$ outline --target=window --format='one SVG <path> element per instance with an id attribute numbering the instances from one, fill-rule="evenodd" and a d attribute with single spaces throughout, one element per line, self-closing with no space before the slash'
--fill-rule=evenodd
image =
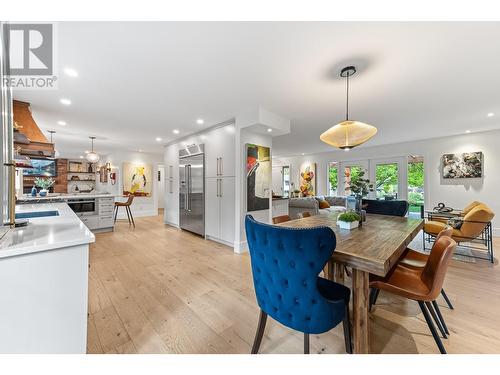
<path id="1" fill-rule="evenodd" d="M 284 166 L 282 170 L 283 180 L 283 193 L 284 197 L 290 197 L 290 167 L 288 166 Z"/>
<path id="2" fill-rule="evenodd" d="M 345 195 L 350 197 L 351 193 L 350 187 L 352 182 L 357 182 L 360 177 L 361 173 L 364 169 L 360 166 L 352 165 L 354 166 L 347 166 L 344 168 L 345 188 Z"/>
<path id="3" fill-rule="evenodd" d="M 424 166 L 423 157 L 419 156 L 410 156 L 408 159 L 408 192 L 409 212 L 409 216 L 420 217 L 421 210 L 424 205 Z"/>
<path id="4" fill-rule="evenodd" d="M 328 166 L 328 187 L 329 195 L 331 196 L 335 196 L 339 195 L 338 192 L 338 163 L 334 162 L 330 162 Z"/>
<path id="5" fill-rule="evenodd" d="M 377 164 L 375 171 L 375 183 L 376 197 L 377 199 L 390 200 L 398 199 L 398 163 L 385 163 L 383 164 Z"/>

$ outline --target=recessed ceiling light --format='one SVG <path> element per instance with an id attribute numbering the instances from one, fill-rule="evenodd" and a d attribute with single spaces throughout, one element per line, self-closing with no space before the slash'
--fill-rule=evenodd
<path id="1" fill-rule="evenodd" d="M 87 154 L 91 152 L 89 150 L 85 150 L 84 153 Z"/>
<path id="2" fill-rule="evenodd" d="M 81 155 L 78 157 L 81 159 L 85 158 Z"/>
<path id="3" fill-rule="evenodd" d="M 178 134 L 181 132 L 177 129 L 174 129 L 173 132 L 174 134 Z"/>
<path id="4" fill-rule="evenodd" d="M 70 68 L 66 68 L 65 67 L 64 72 L 67 76 L 74 77 L 78 77 L 78 72 L 74 69 Z"/>
<path id="5" fill-rule="evenodd" d="M 163 141 L 162 140 L 162 138 L 160 137 L 156 137 L 156 141 L 159 142 Z"/>
<path id="6" fill-rule="evenodd" d="M 306 153 L 302 153 L 302 156 L 306 155 L 304 154 Z"/>
<path id="7" fill-rule="evenodd" d="M 471 130 L 466 130 L 465 133 L 471 133 Z"/>
<path id="8" fill-rule="evenodd" d="M 67 123 L 64 121 L 58 121 L 57 124 L 61 126 L 66 126 Z"/>
<path id="9" fill-rule="evenodd" d="M 60 99 L 60 103 L 64 104 L 65 105 L 69 105 L 71 104 L 71 100 L 65 98 L 61 98 L 63 99 Z"/>
<path id="10" fill-rule="evenodd" d="M 493 117 L 495 114 L 492 112 L 491 112 L 486 115 L 489 117 Z"/>
<path id="11" fill-rule="evenodd" d="M 273 131 L 270 127 L 269 129 L 268 127 L 267 132 L 272 132 Z"/>
<path id="12" fill-rule="evenodd" d="M 204 120 L 200 118 L 196 120 L 196 123 L 200 125 L 204 124 Z"/>

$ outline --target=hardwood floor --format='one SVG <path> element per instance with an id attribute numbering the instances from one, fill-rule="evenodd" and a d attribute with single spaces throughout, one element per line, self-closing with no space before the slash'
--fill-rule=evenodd
<path id="1" fill-rule="evenodd" d="M 165 225 L 160 216 L 136 219 L 136 228 L 129 227 L 127 222 L 118 222 L 115 232 L 98 234 L 90 252 L 89 290 L 88 353 L 249 353 L 258 321 L 258 309 L 254 295 L 249 255 L 234 255 L 232 249 Z M 449 310 L 441 297 L 438 301 L 451 334 L 444 344 L 448 353 L 500 353 L 500 338 L 496 332 L 500 321 L 500 267 L 478 259 L 475 264 L 452 261 L 444 286 L 456 310 Z M 376 353 L 439 353 L 416 302 L 401 299 L 382 292 L 370 316 L 371 330 L 371 352 Z M 269 319 L 260 350 L 261 353 L 301 353 L 303 348 L 302 335 Z M 311 335 L 311 353 L 344 353 L 343 329 L 340 325 L 330 332 L 320 335 Z M 500 240 L 496 239 L 495 246 L 498 250 Z"/>

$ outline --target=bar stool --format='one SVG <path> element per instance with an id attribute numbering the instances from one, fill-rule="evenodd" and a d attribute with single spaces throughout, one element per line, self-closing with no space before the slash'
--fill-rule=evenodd
<path id="1" fill-rule="evenodd" d="M 134 195 L 130 194 L 126 202 L 115 202 L 115 206 L 114 210 L 115 210 L 114 218 L 114 222 L 116 223 L 117 217 L 117 215 L 119 207 L 125 207 L 128 219 L 129 225 L 132 223 L 135 229 L 135 224 L 130 207 L 133 201 L 134 197 Z"/>

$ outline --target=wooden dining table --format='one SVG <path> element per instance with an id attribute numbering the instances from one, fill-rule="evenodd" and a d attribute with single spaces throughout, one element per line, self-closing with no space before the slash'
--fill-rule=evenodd
<path id="1" fill-rule="evenodd" d="M 305 218 L 293 220 L 279 224 L 280 226 L 298 228 L 306 228 L 322 226 L 330 227 L 336 235 L 336 247 L 325 269 L 325 277 L 340 283 L 344 283 L 344 270 L 345 266 L 352 268 L 352 306 L 353 310 L 352 319 L 353 351 L 361 354 L 370 352 L 369 307 L 369 275 L 385 276 L 398 261 L 408 245 L 423 227 L 423 220 L 403 217 L 367 214 L 362 226 L 351 230 L 340 229 L 336 224 L 338 213 L 316 215 Z"/>

